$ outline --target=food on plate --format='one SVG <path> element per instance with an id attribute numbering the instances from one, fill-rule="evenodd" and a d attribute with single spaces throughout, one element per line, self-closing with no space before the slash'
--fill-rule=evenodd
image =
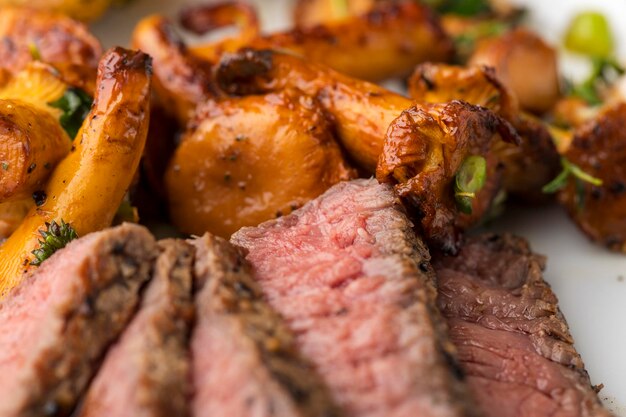
<path id="1" fill-rule="evenodd" d="M 401 196 L 414 204 L 415 217 L 422 223 L 426 240 L 454 252 L 458 242 L 458 227 L 465 228 L 479 220 L 487 211 L 499 188 L 498 175 L 493 174 L 498 162 L 489 157 L 489 185 L 474 203 L 476 210 L 473 216 L 457 221 L 461 212 L 454 208 L 453 182 L 462 161 L 473 151 L 485 157 L 492 144 L 502 139 L 516 144 L 517 136 L 509 124 L 490 111 L 459 102 L 439 106 L 419 105 L 414 107 L 411 100 L 372 84 L 347 77 L 323 66 L 308 64 L 296 57 L 268 51 L 247 51 L 224 57 L 216 73 L 216 84 L 227 93 L 241 95 L 295 88 L 317 98 L 325 110 L 333 116 L 339 141 L 352 159 L 358 163 L 365 172 L 376 172 L 380 181 L 399 183 L 398 189 L 404 187 Z M 426 196 L 437 203 L 437 208 L 422 203 Z M 447 151 L 442 150 L 441 143 L 446 143 Z"/>
<path id="2" fill-rule="evenodd" d="M 413 207 L 420 225 L 419 229 L 428 243 L 451 253 L 455 253 L 461 242 L 461 232 L 477 222 L 487 214 L 501 187 L 501 163 L 493 148 L 501 141 L 516 144 L 519 139 L 510 124 L 489 110 L 460 101 L 451 101 L 447 103 L 418 105 L 406 110 L 390 124 L 376 171 L 377 181 L 394 185 L 395 192 Z M 477 162 L 466 166 L 471 159 Z"/>
<path id="3" fill-rule="evenodd" d="M 250 226 L 291 212 L 322 193 L 333 184 L 356 177 L 356 173 L 347 162 L 333 136 L 333 129 L 318 101 L 294 89 L 260 96 L 252 96 L 207 102 L 200 107 L 176 150 L 166 173 L 165 182 L 172 221 L 184 233 L 201 234 L 207 231 L 227 238 L 243 226 Z"/>
<path id="4" fill-rule="evenodd" d="M 525 241 L 507 235 L 470 238 L 455 258 L 436 253 L 432 267 L 427 247 L 416 234 L 392 188 L 371 178 L 340 183 L 290 215 L 238 231 L 229 242 L 209 234 L 187 241 L 156 241 L 144 227 L 127 224 L 84 236 L 60 250 L 0 302 L 0 392 L 12 392 L 9 400 L 0 402 L 1 415 L 160 415 L 297 416 L 398 416 L 417 412 L 425 416 L 519 416 L 518 410 L 531 410 L 534 416 L 568 411 L 577 416 L 610 416 L 603 409 L 583 367 L 553 293 L 541 277 L 544 259 L 531 253 Z"/>
<path id="5" fill-rule="evenodd" d="M 181 126 L 185 126 L 194 113 L 196 106 L 207 99 L 215 96 L 215 92 L 212 86 L 212 63 L 204 60 L 190 53 L 187 47 L 175 31 L 171 23 L 163 17 L 156 15 L 145 18 L 137 24 L 132 36 L 132 46 L 151 56 L 153 60 L 154 76 L 153 87 L 160 104 L 169 114 L 176 117 Z"/>
<path id="6" fill-rule="evenodd" d="M 75 415 L 85 417 L 108 416 L 178 416 L 189 415 L 187 402 L 192 390 L 187 380 L 189 370 L 188 342 L 193 315 L 192 296 L 192 265 L 194 257 L 193 248 L 181 241 L 168 240 L 159 243 L 160 253 L 154 264 L 154 270 L 151 279 L 143 293 L 141 303 L 138 310 L 117 341 L 108 351 L 80 406 L 80 411 Z"/>
<path id="7" fill-rule="evenodd" d="M 484 66 L 469 66 L 465 67 L 426 63 L 418 66 L 409 79 L 409 95 L 420 102 L 439 103 L 457 99 L 488 108 L 511 123 L 521 138 L 520 146 L 513 146 L 502 141 L 495 142 L 493 152 L 497 155 L 502 166 L 503 190 L 517 200 L 527 203 L 546 201 L 547 195 L 541 191 L 543 186 L 552 180 L 560 170 L 559 158 L 550 126 L 520 109 L 515 94 L 497 76 L 493 68 Z"/>
<path id="8" fill-rule="evenodd" d="M 197 284 L 196 305 L 197 317 L 191 341 L 191 351 L 193 360 L 192 373 L 194 395 L 191 405 L 192 414 L 196 417 L 220 415 L 229 416 L 331 417 L 343 415 L 332 402 L 327 389 L 308 360 L 302 357 L 296 346 L 293 333 L 288 329 L 283 320 L 265 301 L 260 287 L 253 277 L 250 266 L 227 241 L 208 234 L 191 242 L 196 249 L 196 260 L 194 268 Z"/>
<path id="9" fill-rule="evenodd" d="M 98 40 L 90 34 L 84 25 L 58 13 L 51 13 L 24 8 L 1 7 L 0 12 L 0 36 L 4 40 L 0 45 L 0 68 L 11 73 L 16 73 L 25 68 L 28 63 L 35 61 L 40 61 L 50 64 L 60 72 L 62 79 L 69 84 L 82 89 L 92 94 L 95 87 L 96 71 L 102 52 L 102 48 Z"/>
<path id="10" fill-rule="evenodd" d="M 9 6 L 27 7 L 33 10 L 52 12 L 67 15 L 75 19 L 82 21 L 91 21 L 101 17 L 108 8 L 113 4 L 123 3 L 130 0 L 91 0 L 87 2 L 83 0 L 0 0 L 0 7 L 5 8 Z"/>
<path id="11" fill-rule="evenodd" d="M 299 57 L 267 50 L 247 50 L 238 53 L 226 55 L 216 69 L 215 81 L 220 89 L 229 94 L 238 96 L 260 94 L 288 89 L 296 89 L 318 100 L 325 110 L 333 117 L 337 130 L 337 135 L 342 145 L 357 164 L 368 172 L 373 173 L 383 146 L 385 133 L 390 123 L 404 110 L 412 106 L 412 100 L 374 84 L 348 77 L 325 66 L 307 62 Z"/>
<path id="12" fill-rule="evenodd" d="M 362 15 L 371 10 L 377 4 L 376 0 L 344 0 L 340 1 L 332 0 L 296 0 L 293 15 L 294 24 L 298 28 L 307 28 L 330 22 L 339 22 L 350 16 Z"/>
<path id="13" fill-rule="evenodd" d="M 12 200 L 22 200 L 43 189 L 48 178 L 57 164 L 69 153 L 72 143 L 56 117 L 47 111 L 20 100 L 8 99 L 0 99 L 0 161 L 2 172 L 0 176 L 0 202 L 6 202 Z"/>
<path id="14" fill-rule="evenodd" d="M 20 224 L 32 206 L 35 204 L 31 195 L 21 200 L 17 200 L 0 203 L 0 243 L 10 236 Z"/>
<path id="15" fill-rule="evenodd" d="M 149 115 L 150 81 L 150 59 L 143 53 L 114 48 L 105 54 L 100 64 L 96 94 L 93 106 L 73 144 L 73 150 L 54 169 L 46 185 L 37 196 L 35 203 L 18 228 L 0 247 L 0 294 L 4 294 L 20 282 L 28 271 L 32 269 L 33 251 L 40 247 L 39 231 L 47 229 L 45 224 L 65 222 L 80 236 L 109 226 L 131 182 L 140 160 L 146 138 Z"/>
<path id="16" fill-rule="evenodd" d="M 227 36 L 218 42 L 219 46 L 216 50 L 224 51 L 237 49 L 241 46 L 242 42 L 250 41 L 260 36 L 261 29 L 260 24 L 255 8 L 250 3 L 234 0 L 226 0 L 207 4 L 191 5 L 183 8 L 180 14 L 180 23 L 186 29 L 197 35 L 203 35 L 214 29 L 218 29 L 230 26 L 235 26 L 238 30 L 235 36 Z M 216 55 L 209 58 L 212 61 L 220 57 Z"/>
<path id="17" fill-rule="evenodd" d="M 593 240 L 615 251 L 626 252 L 626 135 L 623 128 L 623 122 L 626 118 L 626 102 L 621 102 L 606 107 L 594 118 L 575 129 L 571 141 L 563 154 L 567 163 L 572 164 L 578 171 L 571 175 L 562 176 L 556 185 L 560 188 L 558 199 L 579 227 Z"/>
<path id="18" fill-rule="evenodd" d="M 323 195 L 290 215 L 254 227 L 241 229 L 230 241 L 243 248 L 267 300 L 285 319 L 289 327 L 295 332 L 296 344 L 304 355 L 310 358 L 339 405 L 351 416 L 396 416 L 417 413 L 421 415 L 474 416 L 474 412 L 456 363 L 455 354 L 435 305 L 436 289 L 427 249 L 414 232 L 391 187 L 371 179 L 345 182 L 332 187 Z"/>
<path id="19" fill-rule="evenodd" d="M 194 46 L 190 51 L 212 62 L 217 62 L 224 52 L 235 52 L 243 47 L 288 51 L 303 57 L 308 61 L 323 64 L 351 77 L 373 81 L 378 81 L 397 76 L 406 76 L 416 64 L 428 61 L 446 61 L 452 58 L 453 50 L 452 40 L 444 33 L 435 14 L 426 6 L 412 0 L 402 0 L 393 2 L 381 2 L 374 4 L 371 10 L 355 15 L 346 15 L 343 19 L 266 35 L 252 36 L 259 30 L 256 21 L 246 17 L 250 13 L 240 13 L 241 5 L 237 3 L 229 3 L 235 10 L 232 14 L 233 21 L 239 23 L 243 20 L 250 25 L 249 29 L 244 27 L 241 38 L 230 38 L 225 41 Z M 218 23 L 227 24 L 231 22 L 218 22 L 228 3 L 189 8 L 183 16 L 183 24 L 195 32 L 203 33 L 214 29 Z M 219 18 L 211 19 L 212 14 L 217 14 Z"/>
<path id="20" fill-rule="evenodd" d="M 353 76 L 376 80 L 409 73 L 415 64 L 429 60 L 448 60 L 452 51 L 450 41 L 437 26 L 435 18 L 426 8 L 411 1 L 404 1 L 397 4 L 382 4 L 381 9 L 334 26 L 323 26 L 258 37 L 258 23 L 249 15 L 253 12 L 248 7 L 236 2 L 188 8 L 181 20 L 189 28 L 196 32 L 206 31 L 230 23 L 240 25 L 243 33 L 237 38 L 228 38 L 222 41 L 189 48 L 177 34 L 171 22 L 161 16 L 156 15 L 143 19 L 137 26 L 133 34 L 133 46 L 154 57 L 155 75 L 155 89 L 162 105 L 184 126 L 192 115 L 196 105 L 218 94 L 212 86 L 212 66 L 218 63 L 225 52 L 235 52 L 244 47 L 260 49 L 277 49 L 303 55 L 308 61 L 322 63 Z"/>
<path id="21" fill-rule="evenodd" d="M 438 297 L 437 304 L 447 322 L 451 338 L 458 351 L 461 368 L 466 376 L 465 381 L 481 412 L 487 417 L 530 416 L 551 416 L 563 413 L 574 416 L 611 416 L 601 404 L 596 390 L 591 384 L 581 358 L 573 346 L 573 340 L 564 317 L 559 308 L 557 298 L 543 278 L 542 271 L 545 267 L 545 258 L 531 252 L 527 242 L 513 236 L 483 235 L 469 239 L 457 257 L 435 256 L 433 263 L 437 278 Z"/>
<path id="22" fill-rule="evenodd" d="M 517 29 L 499 36 L 487 38 L 478 43 L 475 50 L 469 60 L 468 65 L 485 65 L 493 67 L 497 76 L 516 96 L 522 109 L 539 114 L 544 113 L 554 106 L 561 94 L 556 50 L 536 34 L 526 29 Z"/>
<path id="23" fill-rule="evenodd" d="M 147 16 L 134 29 L 132 44 L 143 52 L 114 48 L 105 53 L 83 25 L 59 13 L 0 6 L 0 135 L 0 399 L 0 416 L 116 416 L 341 417 L 434 417 L 611 416 L 598 399 L 553 292 L 541 276 L 546 258 L 532 253 L 527 242 L 514 236 L 464 233 L 495 216 L 507 194 L 524 203 L 558 201 L 592 240 L 626 253 L 626 138 L 620 128 L 626 116 L 623 69 L 609 44 L 592 45 L 585 27 L 598 26 L 597 15 L 575 21 L 567 47 L 593 56 L 592 74 L 580 84 L 560 83 L 555 50 L 528 29 L 519 28 L 521 10 L 500 0 L 427 0 L 299 0 L 295 29 L 264 35 L 254 7 L 236 0 L 186 7 L 179 16 L 183 28 L 212 40 L 189 47 L 165 16 Z M 407 75 L 408 95 L 373 83 L 387 77 Z M 240 30 L 217 41 L 214 35 L 230 26 Z M 158 241 L 151 235 L 193 237 Z M 151 229 L 122 222 L 140 221 Z"/>
<path id="24" fill-rule="evenodd" d="M 0 101 L 5 114 L 2 118 L 3 130 L 3 140 L 0 146 L 0 196 L 0 238 L 7 238 L 19 225 L 30 208 L 35 204 L 33 194 L 41 190 L 54 167 L 70 151 L 71 145 L 70 139 L 60 124 L 60 119 L 66 114 L 53 106 L 70 88 L 61 78 L 55 68 L 40 62 L 32 62 L 16 74 L 7 74 L 0 86 Z"/>
<path id="25" fill-rule="evenodd" d="M 156 244 L 149 232 L 140 226 L 124 225 L 86 236 L 74 242 L 53 256 L 0 302 L 0 391 L 2 395 L 0 414 L 7 417 L 30 415 L 69 415 L 95 372 L 102 355 L 123 329 L 133 314 L 141 285 L 148 280 L 152 261 L 156 254 Z"/>

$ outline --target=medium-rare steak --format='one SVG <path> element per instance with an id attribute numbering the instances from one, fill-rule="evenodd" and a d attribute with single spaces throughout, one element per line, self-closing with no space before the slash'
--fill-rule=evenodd
<path id="1" fill-rule="evenodd" d="M 88 235 L 71 243 L 56 253 L 0 302 L 0 413 L 1 417 L 24 416 L 61 416 L 69 414 L 92 376 L 106 348 L 120 333 L 135 310 L 140 286 L 149 278 L 152 262 L 156 254 L 156 241 L 144 227 L 126 224 L 121 226 Z"/>
<path id="2" fill-rule="evenodd" d="M 192 403 L 193 417 L 214 416 L 243 417 L 331 417 L 340 416 L 331 402 L 325 387 L 309 365 L 299 356 L 294 347 L 293 337 L 278 315 L 263 301 L 259 285 L 250 277 L 249 266 L 227 241 L 208 235 L 191 242 L 196 248 L 195 272 L 199 289 L 196 298 L 196 324 L 192 337 L 192 377 L 195 393 Z"/>
<path id="3" fill-rule="evenodd" d="M 386 417 L 474 415 L 455 363 L 453 348 L 445 333 L 445 325 L 436 308 L 434 280 L 427 249 L 412 231 L 412 226 L 389 186 L 379 184 L 374 180 L 357 180 L 336 185 L 321 196 L 289 215 L 253 228 L 243 228 L 232 237 L 233 243 L 248 250 L 247 259 L 254 266 L 255 276 L 271 305 L 284 317 L 296 335 L 298 348 L 312 360 L 338 402 L 350 416 Z"/>
<path id="4" fill-rule="evenodd" d="M 439 293 L 438 305 L 448 322 L 452 339 L 457 347 L 468 384 L 477 402 L 487 416 L 500 417 L 539 417 L 546 416 L 575 417 L 610 416 L 609 412 L 602 407 L 576 350 L 565 320 L 558 307 L 557 298 L 542 277 L 545 259 L 532 253 L 524 240 L 510 236 L 486 235 L 470 239 L 457 257 L 435 257 L 433 264 L 437 272 Z"/>
<path id="5" fill-rule="evenodd" d="M 153 277 L 144 294 L 140 308 L 118 341 L 109 351 L 97 375 L 91 385 L 78 415 L 85 417 L 113 416 L 118 417 L 167 417 L 176 416 L 183 417 L 189 415 L 188 404 L 191 392 L 188 376 L 189 369 L 188 344 L 193 308 L 191 291 L 193 279 L 192 274 L 193 248 L 183 241 L 167 240 L 159 243 L 161 252 L 155 263 Z"/>

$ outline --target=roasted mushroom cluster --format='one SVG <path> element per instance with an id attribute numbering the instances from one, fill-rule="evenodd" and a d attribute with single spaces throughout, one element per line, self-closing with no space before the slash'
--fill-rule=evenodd
<path id="1" fill-rule="evenodd" d="M 476 7 L 453 1 L 420 4 L 414 1 L 350 0 L 339 3 L 325 0 L 301 0 L 295 9 L 294 28 L 280 33 L 263 34 L 253 7 L 236 1 L 191 7 L 180 12 L 180 26 L 162 16 L 150 16 L 137 25 L 132 44 L 155 58 L 156 105 L 177 122 L 181 138 L 165 147 L 173 153 L 168 163 L 151 163 L 164 167 L 156 187 L 164 189 L 172 221 L 182 232 L 199 234 L 207 230 L 226 236 L 243 226 L 279 216 L 307 201 L 335 182 L 351 177 L 375 175 L 380 181 L 391 183 L 412 209 L 415 222 L 430 243 L 454 254 L 462 238 L 462 232 L 496 213 L 504 199 L 529 205 L 557 200 L 573 212 L 565 197 L 568 181 L 583 183 L 579 190 L 602 189 L 618 172 L 608 175 L 588 169 L 568 150 L 585 122 L 590 123 L 605 114 L 574 98 L 559 74 L 556 49 L 522 24 L 523 10 L 499 3 L 478 2 Z M 237 28 L 239 34 L 209 43 L 185 44 L 179 31 L 204 34 L 229 25 Z M 406 77 L 410 72 L 407 95 L 390 91 L 374 82 L 393 77 Z M 571 215 L 596 241 L 615 241 L 615 234 L 591 233 L 580 215 Z M 573 166 L 588 176 L 570 176 L 555 186 L 553 180 L 563 177 L 564 167 Z M 284 169 L 296 163 L 312 167 L 286 177 Z M 306 144 L 305 136 L 318 139 L 315 151 Z M 609 193 L 595 191 L 596 199 L 603 201 Z M 280 144 L 290 134 L 292 149 Z M 590 146 L 597 152 L 601 146 L 596 137 Z"/>
<path id="2" fill-rule="evenodd" d="M 103 53 L 99 43 L 82 24 L 63 16 L 24 9 L 0 8 L 3 36 L 0 66 L 3 76 L 0 88 L 0 165 L 0 231 L 4 240 L 0 247 L 0 293 L 4 294 L 20 282 L 23 276 L 71 239 L 110 226 L 128 190 L 141 157 L 146 139 L 150 110 L 151 59 L 144 53 L 115 48 Z"/>

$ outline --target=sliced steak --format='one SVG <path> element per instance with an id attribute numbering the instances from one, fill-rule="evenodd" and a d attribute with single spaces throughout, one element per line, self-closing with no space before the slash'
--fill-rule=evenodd
<path id="1" fill-rule="evenodd" d="M 197 316 L 191 342 L 193 359 L 192 377 L 195 391 L 192 406 L 194 416 L 263 417 L 332 417 L 339 416 L 323 384 L 310 365 L 303 360 L 295 350 L 293 337 L 278 315 L 263 300 L 259 286 L 251 277 L 248 265 L 228 242 L 216 237 L 207 235 L 192 242 L 197 249 L 195 269 L 199 291 L 196 297 Z"/>
<path id="2" fill-rule="evenodd" d="M 192 274 L 193 248 L 182 241 L 169 240 L 160 243 L 161 253 L 157 259 L 152 279 L 144 294 L 140 309 L 115 345 L 109 351 L 97 375 L 91 385 L 78 415 L 85 417 L 113 416 L 120 417 L 189 416 L 188 403 L 191 393 L 188 381 L 189 364 L 188 353 L 188 340 L 193 313 L 191 289 L 193 280 Z"/>
<path id="3" fill-rule="evenodd" d="M 296 335 L 298 347 L 310 358 L 331 389 L 335 398 L 350 416 L 386 417 L 409 416 L 453 416 L 474 415 L 455 364 L 453 348 L 445 333 L 445 326 L 436 309 L 434 280 L 427 249 L 412 231 L 412 226 L 389 186 L 379 184 L 374 180 L 357 180 L 336 185 L 321 196 L 289 215 L 253 228 L 243 228 L 231 238 L 233 242 L 248 251 L 247 259 L 254 267 L 255 275 L 271 305 L 284 317 Z"/>
<path id="4" fill-rule="evenodd" d="M 72 242 L 43 263 L 33 275 L 26 279 L 0 302 L 0 415 L 4 417 L 21 416 L 61 416 L 69 414 L 92 376 L 106 348 L 121 332 L 136 308 L 140 286 L 149 278 L 152 263 L 156 253 L 156 242 L 145 228 L 134 225 L 124 225 L 91 234 Z"/>
<path id="5" fill-rule="evenodd" d="M 542 277 L 545 261 L 543 257 L 532 253 L 526 241 L 510 236 L 485 235 L 468 241 L 457 257 L 435 257 L 434 266 L 437 272 L 439 292 L 438 305 L 448 322 L 452 339 L 458 349 L 462 366 L 472 393 L 486 415 L 496 417 L 537 417 L 548 416 L 573 417 L 610 416 L 609 412 L 603 408 L 584 368 L 582 360 L 576 351 L 565 320 L 558 307 L 557 298 Z"/>

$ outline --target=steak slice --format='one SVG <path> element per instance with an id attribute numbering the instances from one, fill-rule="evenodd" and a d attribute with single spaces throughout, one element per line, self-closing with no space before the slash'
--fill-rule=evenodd
<path id="1" fill-rule="evenodd" d="M 208 235 L 191 242 L 196 248 L 195 270 L 199 291 L 196 297 L 197 319 L 191 342 L 193 359 L 192 378 L 195 391 L 192 406 L 194 416 L 263 417 L 334 417 L 339 415 L 331 401 L 326 389 L 309 364 L 304 361 L 295 350 L 293 337 L 280 318 L 263 300 L 259 286 L 251 277 L 248 265 L 227 241 Z"/>
<path id="2" fill-rule="evenodd" d="M 584 368 L 582 360 L 576 351 L 565 320 L 558 307 L 557 298 L 542 277 L 546 258 L 532 253 L 526 241 L 512 236 L 487 235 L 470 239 L 457 257 L 436 256 L 433 264 L 437 272 L 439 292 L 438 305 L 448 322 L 452 339 L 455 344 L 472 393 L 485 415 L 496 417 L 533 417 L 552 416 L 569 417 L 610 416 L 609 412 L 603 408 Z"/>
<path id="3" fill-rule="evenodd" d="M 109 351 L 97 375 L 91 385 L 78 415 L 85 417 L 108 416 L 124 417 L 145 416 L 189 416 L 188 402 L 191 392 L 188 380 L 189 365 L 188 350 L 188 340 L 193 313 L 191 289 L 193 280 L 192 274 L 193 248 L 183 241 L 167 240 L 159 243 L 161 252 L 156 261 L 152 280 L 146 290 L 139 310 L 116 344 Z"/>
<path id="4" fill-rule="evenodd" d="M 19 416 L 63 416 L 69 414 L 91 378 L 106 348 L 122 331 L 135 309 L 138 299 L 139 288 L 149 277 L 152 263 L 156 254 L 156 241 L 144 227 L 126 224 L 121 226 L 90 234 L 71 243 L 51 257 L 0 302 L 0 415 L 4 417 Z"/>
<path id="5" fill-rule="evenodd" d="M 231 240 L 248 251 L 247 259 L 254 267 L 255 275 L 271 305 L 283 316 L 296 335 L 298 348 L 312 360 L 338 402 L 350 416 L 386 417 L 413 416 L 455 416 L 474 415 L 454 359 L 454 350 L 445 333 L 445 325 L 435 306 L 436 291 L 427 249 L 412 231 L 412 226 L 389 186 L 379 184 L 374 180 L 357 180 L 338 184 L 316 199 L 289 215 L 253 228 L 243 228 Z"/>

